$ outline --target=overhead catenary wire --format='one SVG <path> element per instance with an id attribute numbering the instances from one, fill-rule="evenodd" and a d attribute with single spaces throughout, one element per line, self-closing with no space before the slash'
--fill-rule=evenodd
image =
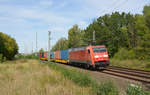
<path id="1" fill-rule="evenodd" d="M 117 0 L 115 1 L 107 8 L 106 8 L 99 13 L 99 14 L 103 14 L 109 11 L 109 12 L 113 11 L 112 12 L 117 8 L 119 8 L 123 6 L 124 3 L 124 5 L 129 1 L 127 0 L 118 0 L 120 1 Z"/>
<path id="2" fill-rule="evenodd" d="M 116 10 L 118 8 L 120 8 L 124 6 L 128 1 L 129 0 L 122 0 L 124 1 L 120 2 L 120 4 L 114 8 L 113 8 L 112 12 Z"/>
<path id="3" fill-rule="evenodd" d="M 108 7 L 101 11 L 100 14 L 102 14 L 111 8 L 111 6 L 115 6 L 113 5 L 117 4 L 118 0 L 115 0 L 109 7 L 108 9 Z"/>

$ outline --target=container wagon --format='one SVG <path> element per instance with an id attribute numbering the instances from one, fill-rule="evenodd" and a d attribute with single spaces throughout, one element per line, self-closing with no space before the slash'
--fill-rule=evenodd
<path id="1" fill-rule="evenodd" d="M 61 50 L 60 53 L 60 58 L 62 63 L 68 63 L 69 61 L 69 50 Z"/>
<path id="2" fill-rule="evenodd" d="M 44 52 L 40 52 L 40 60 L 43 60 L 44 56 Z"/>
<path id="3" fill-rule="evenodd" d="M 58 51 L 56 51 L 54 52 L 54 56 L 55 62 L 61 62 L 60 53 L 59 49 Z"/>
<path id="4" fill-rule="evenodd" d="M 48 61 L 48 53 L 46 52 L 42 52 L 44 53 L 40 53 L 40 59 L 44 61 Z"/>
<path id="5" fill-rule="evenodd" d="M 55 61 L 54 56 L 54 52 L 51 52 L 50 55 L 50 61 L 54 62 Z"/>

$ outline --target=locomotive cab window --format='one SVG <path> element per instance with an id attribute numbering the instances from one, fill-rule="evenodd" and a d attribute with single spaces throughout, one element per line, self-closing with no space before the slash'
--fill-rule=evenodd
<path id="1" fill-rule="evenodd" d="M 93 52 L 95 53 L 99 53 L 106 52 L 106 48 L 93 48 Z"/>
<path id="2" fill-rule="evenodd" d="M 88 48 L 88 52 L 90 55 L 90 50 Z"/>

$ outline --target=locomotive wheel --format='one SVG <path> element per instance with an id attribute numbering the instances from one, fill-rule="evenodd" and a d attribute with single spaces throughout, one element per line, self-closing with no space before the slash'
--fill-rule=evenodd
<path id="1" fill-rule="evenodd" d="M 88 64 L 84 64 L 84 68 L 87 69 L 91 68 L 90 67 L 90 65 Z"/>

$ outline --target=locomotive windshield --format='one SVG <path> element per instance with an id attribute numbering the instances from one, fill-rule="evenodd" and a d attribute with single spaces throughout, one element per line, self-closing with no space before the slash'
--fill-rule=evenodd
<path id="1" fill-rule="evenodd" d="M 93 52 L 96 53 L 100 53 L 108 51 L 106 49 L 106 48 L 93 48 Z"/>

